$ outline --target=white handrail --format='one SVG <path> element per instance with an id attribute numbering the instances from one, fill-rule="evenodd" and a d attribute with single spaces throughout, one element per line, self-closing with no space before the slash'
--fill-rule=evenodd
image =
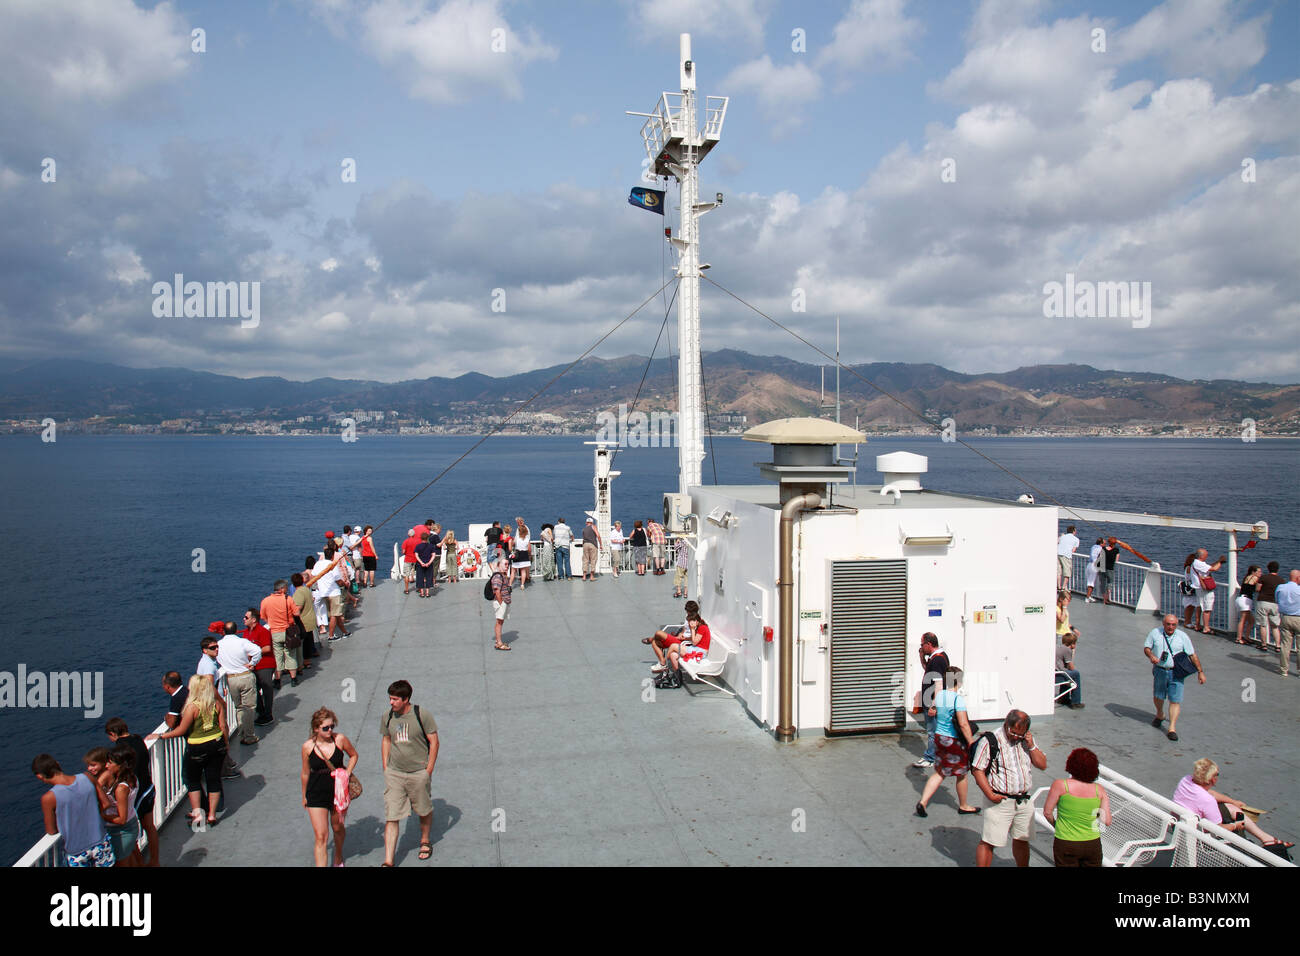
<path id="1" fill-rule="evenodd" d="M 165 740 L 157 739 L 147 742 L 155 794 L 155 803 L 152 811 L 155 827 L 161 829 L 167 818 L 185 799 L 187 791 L 184 781 L 183 764 L 185 738 L 177 737 Z M 17 867 L 59 867 L 65 865 L 61 833 L 43 835 L 13 866 Z M 237 720 L 237 710 L 230 696 L 226 694 L 227 726 L 234 727 Z M 142 850 L 147 848 L 148 840 L 142 828 L 137 845 Z M 159 734 L 167 732 L 170 728 L 163 721 L 150 733 Z"/>

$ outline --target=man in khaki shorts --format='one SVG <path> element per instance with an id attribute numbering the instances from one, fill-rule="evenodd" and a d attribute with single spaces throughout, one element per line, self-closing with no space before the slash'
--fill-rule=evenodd
<path id="1" fill-rule="evenodd" d="M 1031 718 L 1022 711 L 1013 709 L 1007 715 L 1002 726 L 989 735 L 980 734 L 970 764 L 972 776 L 988 801 L 985 811 L 982 837 L 977 847 L 977 866 L 988 867 L 992 862 L 994 848 L 1005 846 L 1009 834 L 1012 841 L 1012 853 L 1018 867 L 1027 867 L 1029 862 L 1029 841 L 1033 835 L 1034 808 L 1031 800 L 1032 768 L 1043 770 L 1047 767 L 1046 756 L 1036 745 L 1029 730 Z M 994 759 L 989 736 L 997 743 L 997 755 Z"/>
<path id="2" fill-rule="evenodd" d="M 388 687 L 390 710 L 381 719 L 381 758 L 384 770 L 385 836 L 385 866 L 392 866 L 401 823 L 413 810 L 420 820 L 420 861 L 429 859 L 432 852 L 430 834 L 433 812 L 431 796 L 431 778 L 439 748 L 436 722 L 410 702 L 412 687 L 406 680 L 397 680 Z"/>

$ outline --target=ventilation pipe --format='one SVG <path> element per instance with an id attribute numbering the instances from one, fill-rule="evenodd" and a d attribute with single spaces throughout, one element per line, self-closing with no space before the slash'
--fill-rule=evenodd
<path id="1" fill-rule="evenodd" d="M 821 507 L 822 499 L 818 493 L 807 493 L 789 499 L 782 505 L 779 530 L 779 607 L 780 627 L 778 661 L 779 711 L 776 738 L 783 743 L 793 740 L 795 733 L 793 714 L 794 682 L 794 634 L 795 630 L 794 611 L 795 599 L 793 591 L 793 524 L 795 515 L 802 511 Z"/>

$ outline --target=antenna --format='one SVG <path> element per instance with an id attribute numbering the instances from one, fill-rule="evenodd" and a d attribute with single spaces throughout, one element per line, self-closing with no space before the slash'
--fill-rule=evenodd
<path id="1" fill-rule="evenodd" d="M 703 129 L 697 126 L 696 82 L 699 68 L 691 53 L 690 34 L 680 34 L 680 92 L 664 92 L 651 113 L 627 113 L 647 118 L 640 132 L 649 161 L 648 175 L 676 178 L 680 191 L 680 226 L 677 235 L 666 238 L 678 250 L 679 368 L 678 382 L 679 444 L 679 493 L 686 494 L 690 486 L 701 484 L 701 468 L 704 455 L 699 299 L 700 258 L 698 218 L 722 203 L 722 194 L 708 202 L 698 202 L 698 164 L 720 139 L 729 97 L 705 97 Z"/>

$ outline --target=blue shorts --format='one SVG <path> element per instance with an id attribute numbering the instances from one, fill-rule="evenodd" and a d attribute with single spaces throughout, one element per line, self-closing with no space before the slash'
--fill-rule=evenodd
<path id="1" fill-rule="evenodd" d="M 1153 664 L 1153 698 L 1158 700 L 1165 699 L 1172 703 L 1182 703 L 1184 690 L 1184 680 L 1172 678 L 1172 669 Z"/>

